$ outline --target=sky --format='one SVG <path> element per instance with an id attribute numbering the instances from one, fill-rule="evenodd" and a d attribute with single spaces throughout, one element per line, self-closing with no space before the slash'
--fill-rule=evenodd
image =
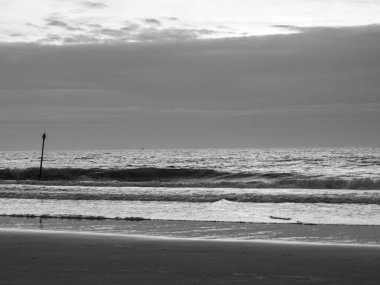
<path id="1" fill-rule="evenodd" d="M 380 146 L 380 13 L 380 1 L 370 0 L 133 0 L 126 1 L 116 0 L 83 1 L 79 0 L 0 0 L 0 150 L 39 149 L 42 132 L 48 133 L 47 148 L 55 149 L 191 148 L 224 147 L 301 147 Z"/>

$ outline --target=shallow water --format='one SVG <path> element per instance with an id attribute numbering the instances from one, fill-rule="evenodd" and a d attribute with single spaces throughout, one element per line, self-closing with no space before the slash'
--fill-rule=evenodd
<path id="1" fill-rule="evenodd" d="M 300 223 L 350 225 L 380 225 L 380 205 L 335 204 L 317 203 L 310 204 L 304 203 L 242 203 L 223 200 L 211 203 L 206 202 L 200 203 L 157 201 L 124 201 L 102 200 L 53 200 L 31 199 L 13 199 L 1 198 L 0 203 L 0 215 L 48 215 L 56 217 L 63 216 L 80 216 L 114 218 L 123 218 L 138 217 L 146 219 L 198 221 L 219 221 L 261 223 Z"/>
<path id="2" fill-rule="evenodd" d="M 217 222 L 181 221 L 149 220 L 140 221 L 90 220 L 49 219 L 28 218 L 0 217 L 0 228 L 45 230 L 120 234 L 125 235 L 140 235 L 154 237 L 185 238 L 192 238 L 245 241 L 258 240 L 288 242 L 297 242 L 333 244 L 376 245 L 380 246 L 380 226 L 310 225 L 286 224 L 267 224 L 245 223 Z"/>

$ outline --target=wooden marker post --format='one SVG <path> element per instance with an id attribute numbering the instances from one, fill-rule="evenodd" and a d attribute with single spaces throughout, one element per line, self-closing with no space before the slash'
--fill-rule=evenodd
<path id="1" fill-rule="evenodd" d="M 42 146 L 42 151 L 40 164 L 39 179 L 40 181 L 42 177 L 42 168 L 43 162 L 44 148 L 45 138 L 46 140 L 46 135 L 44 132 L 42 136 L 43 141 Z"/>

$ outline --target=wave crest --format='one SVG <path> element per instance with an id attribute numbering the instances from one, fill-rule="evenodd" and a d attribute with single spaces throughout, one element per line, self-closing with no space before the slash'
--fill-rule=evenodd
<path id="1" fill-rule="evenodd" d="M 257 188 L 292 188 L 315 189 L 380 189 L 380 179 L 362 178 L 353 178 L 349 179 L 330 177 L 310 177 L 303 175 L 291 173 L 275 173 L 271 172 L 263 173 L 249 173 L 247 172 L 235 173 L 210 169 L 164 168 L 109 169 L 92 168 L 88 169 L 80 168 L 45 168 L 43 171 L 43 181 L 37 181 L 39 173 L 39 168 L 27 168 L 23 169 L 0 169 L 0 181 L 10 180 L 18 182 L 23 182 L 28 181 L 28 183 L 37 184 L 71 185 L 98 186 L 111 186 L 180 187 L 202 187 Z"/>
<path id="2" fill-rule="evenodd" d="M 45 168 L 43 171 L 43 180 L 108 180 L 127 181 L 144 181 L 177 179 L 202 178 L 210 178 L 230 174 L 227 172 L 220 172 L 209 169 L 188 169 L 166 168 L 146 168 L 124 169 L 108 169 L 92 168 L 88 169 L 80 168 Z M 39 172 L 39 168 L 11 169 L 0 169 L 0 180 L 33 180 L 38 179 Z"/>

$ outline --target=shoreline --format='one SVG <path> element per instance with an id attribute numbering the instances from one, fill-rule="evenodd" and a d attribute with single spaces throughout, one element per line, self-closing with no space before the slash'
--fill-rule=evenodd
<path id="1" fill-rule="evenodd" d="M 329 242 L 329 243 L 310 241 L 282 240 L 249 239 L 210 238 L 192 237 L 183 237 L 157 236 L 138 234 L 129 234 L 105 232 L 86 231 L 64 230 L 29 229 L 19 228 L 0 228 L 0 233 L 21 233 L 42 234 L 75 236 L 89 236 L 110 237 L 130 239 L 135 239 L 159 241 L 175 241 L 184 242 L 191 241 L 200 242 L 233 243 L 243 243 L 266 244 L 277 244 L 303 246 L 311 246 L 334 247 L 371 247 L 376 249 L 380 249 L 380 244 L 370 244 L 348 243 L 339 243 Z"/>
<path id="2" fill-rule="evenodd" d="M 266 241 L 304 243 L 310 244 L 314 243 L 327 244 L 361 245 L 380 246 L 380 226 L 326 225 L 306 225 L 286 223 L 245 223 L 223 222 L 187 221 L 155 220 L 107 220 L 65 219 L 47 219 L 15 217 L 0 217 L 0 228 L 6 228 L 9 230 L 27 230 L 68 232 L 87 232 L 93 234 L 108 234 L 126 236 L 135 236 L 158 237 L 172 239 L 193 239 L 243 241 L 253 241 L 262 240 Z"/>
<path id="3" fill-rule="evenodd" d="M 4 284 L 137 284 L 291 284 L 377 284 L 380 280 L 380 247 L 303 244 L 278 242 L 224 241 L 184 239 L 167 239 L 136 236 L 125 236 L 104 234 L 70 233 L 29 230 L 0 230 L 0 251 L 2 255 L 0 262 L 0 275 Z"/>
<path id="4" fill-rule="evenodd" d="M 146 221 L 157 222 L 161 221 L 176 222 L 188 222 L 211 223 L 227 223 L 242 224 L 265 225 L 289 225 L 320 226 L 353 227 L 380 227 L 380 225 L 376 224 L 360 224 L 326 223 L 318 223 L 304 222 L 291 220 L 291 218 L 276 217 L 270 216 L 271 219 L 277 222 L 266 222 L 244 221 L 238 221 L 206 220 L 197 220 L 175 219 L 146 218 L 142 217 L 135 216 L 120 218 L 122 217 L 112 217 L 84 215 L 70 215 L 62 214 L 64 215 L 36 214 L 0 214 L 0 218 L 38 219 L 51 220 L 61 220 L 88 221 L 116 221 Z M 285 222 L 279 222 L 281 221 L 287 221 Z"/>

